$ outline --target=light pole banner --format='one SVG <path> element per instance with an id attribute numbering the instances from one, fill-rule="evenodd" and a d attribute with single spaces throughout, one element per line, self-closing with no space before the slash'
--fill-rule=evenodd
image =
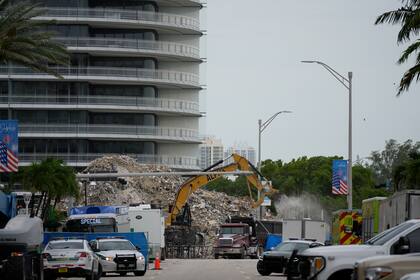
<path id="1" fill-rule="evenodd" d="M 332 180 L 332 193 L 338 195 L 347 195 L 348 193 L 348 182 L 347 184 L 348 176 L 348 171 L 347 167 L 348 165 L 348 161 L 346 160 L 333 160 L 332 169 L 333 173 Z"/>
<path id="2" fill-rule="evenodd" d="M 18 172 L 18 122 L 15 120 L 0 120 L 0 173 Z"/>

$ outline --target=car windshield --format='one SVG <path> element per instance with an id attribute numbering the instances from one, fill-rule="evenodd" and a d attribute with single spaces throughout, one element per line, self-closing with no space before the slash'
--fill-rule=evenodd
<path id="1" fill-rule="evenodd" d="M 47 249 L 53 250 L 58 249 L 83 249 L 83 241 L 65 241 L 61 242 L 50 242 L 47 247 Z"/>
<path id="2" fill-rule="evenodd" d="M 309 244 L 308 243 L 290 242 L 283 242 L 275 247 L 274 251 L 278 251 L 291 252 L 294 250 L 298 250 L 299 252 L 309 248 Z"/>
<path id="3" fill-rule="evenodd" d="M 221 234 L 243 234 L 244 232 L 244 228 L 242 227 L 222 227 L 220 231 Z"/>
<path id="4" fill-rule="evenodd" d="M 401 233 L 414 225 L 414 223 L 403 223 L 386 231 L 371 239 L 366 242 L 366 244 L 371 245 L 376 245 L 380 246 L 383 245 L 390 240 Z"/>
<path id="5" fill-rule="evenodd" d="M 101 251 L 120 250 L 136 250 L 136 249 L 132 243 L 128 241 L 105 241 L 103 242 L 99 242 L 99 250 Z"/>

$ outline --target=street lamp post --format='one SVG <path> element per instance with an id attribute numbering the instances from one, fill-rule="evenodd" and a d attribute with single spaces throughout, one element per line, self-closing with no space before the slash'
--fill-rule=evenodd
<path id="1" fill-rule="evenodd" d="M 261 119 L 258 120 L 258 160 L 257 167 L 259 172 L 261 173 L 261 137 L 262 133 L 271 123 L 279 114 L 286 113 L 292 113 L 292 111 L 279 111 L 273 115 L 263 123 Z M 262 218 L 262 208 L 263 207 L 259 206 L 258 213 L 257 217 L 260 219 Z M 260 199 L 260 191 L 258 191 L 258 199 Z"/>
<path id="2" fill-rule="evenodd" d="M 348 210 L 352 210 L 352 83 L 353 73 L 348 71 L 348 78 L 347 78 L 340 74 L 335 70 L 326 64 L 322 62 L 318 61 L 302 61 L 302 63 L 315 63 L 320 65 L 323 67 L 341 83 L 348 90 L 349 94 L 349 112 L 348 135 L 348 197 L 347 195 Z"/>

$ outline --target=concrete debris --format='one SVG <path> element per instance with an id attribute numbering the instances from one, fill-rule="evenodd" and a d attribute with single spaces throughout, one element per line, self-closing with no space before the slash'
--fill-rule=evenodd
<path id="1" fill-rule="evenodd" d="M 126 205 L 132 203 L 159 204 L 167 213 L 168 205 L 173 203 L 176 193 L 179 188 L 186 179 L 179 176 L 151 176 L 147 177 L 130 177 L 124 178 L 128 183 L 124 185 L 117 181 L 97 181 L 95 186 L 88 185 L 87 189 L 88 197 L 88 203 L 92 205 Z M 249 216 L 253 211 L 251 204 L 248 198 L 240 198 L 229 196 L 223 193 L 200 189 L 190 196 L 189 203 L 191 210 L 193 223 L 205 236 L 205 241 L 207 245 L 213 245 L 216 237 L 216 230 L 219 224 L 224 222 L 229 215 Z M 140 164 L 133 159 L 127 156 L 106 156 L 95 160 L 90 163 L 83 173 L 92 173 L 115 172 L 125 173 L 130 172 L 168 172 L 172 170 L 166 166 L 154 165 L 146 165 Z"/>

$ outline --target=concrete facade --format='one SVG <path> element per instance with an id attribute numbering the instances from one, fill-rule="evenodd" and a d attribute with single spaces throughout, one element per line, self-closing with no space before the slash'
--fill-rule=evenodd
<path id="1" fill-rule="evenodd" d="M 200 55 L 200 40 L 201 36 L 199 16 L 202 5 L 198 0 L 164 0 L 148 1 L 126 0 L 41 0 L 46 11 L 37 21 L 54 20 L 56 25 L 47 28 L 56 33 L 55 40 L 64 43 L 72 55 L 70 66 L 53 68 L 64 77 L 61 81 L 52 76 L 32 71 L 20 66 L 0 67 L 0 117 L 5 120 L 9 115 L 19 121 L 19 144 L 20 164 L 24 165 L 50 157 L 60 158 L 70 165 L 78 167 L 86 166 L 89 161 L 106 154 L 125 154 L 135 157 L 140 163 L 165 164 L 177 169 L 194 170 L 199 168 L 199 119 L 201 115 L 199 105 L 200 80 L 199 69 L 202 62 Z"/>

